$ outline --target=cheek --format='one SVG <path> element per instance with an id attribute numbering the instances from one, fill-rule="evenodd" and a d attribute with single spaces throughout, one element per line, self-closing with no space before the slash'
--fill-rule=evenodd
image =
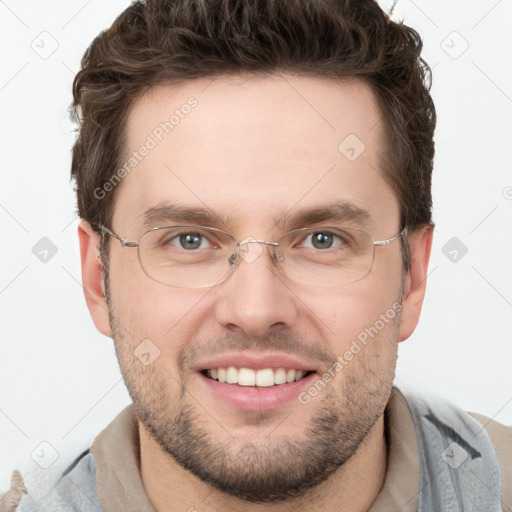
<path id="1" fill-rule="evenodd" d="M 117 282 L 112 294 L 113 304 L 113 311 L 118 321 L 119 327 L 115 330 L 116 350 L 125 380 L 133 400 L 144 404 L 158 396 L 160 401 L 178 400 L 182 382 L 178 364 L 179 357 L 190 340 L 195 338 L 194 328 L 199 324 L 193 318 L 194 306 L 197 306 L 198 298 L 185 293 L 173 291 L 170 287 L 161 286 L 148 278 L 148 282 L 135 279 Z M 152 396 L 147 396 L 150 389 Z"/>
<path id="2" fill-rule="evenodd" d="M 353 304 L 347 304 L 345 320 L 337 325 L 337 335 L 333 343 L 333 351 L 337 356 L 338 368 L 335 389 L 340 390 L 348 390 L 349 394 L 356 395 L 362 388 L 367 396 L 381 397 L 385 395 L 391 386 L 394 377 L 398 344 L 398 330 L 400 307 L 390 295 L 379 300 L 359 302 L 359 308 L 355 308 Z"/>
<path id="3" fill-rule="evenodd" d="M 135 351 L 140 344 L 149 340 L 157 347 L 161 354 L 161 360 L 172 368 L 176 366 L 177 358 L 190 340 L 196 337 L 201 325 L 201 318 L 202 298 L 208 291 L 175 288 L 160 284 L 152 280 L 142 272 L 135 270 L 130 272 L 124 269 L 111 277 L 111 290 L 113 310 L 124 331 L 123 344 L 128 346 Z"/>
<path id="4" fill-rule="evenodd" d="M 360 387 L 370 396 L 380 396 L 388 390 L 394 378 L 398 340 L 398 328 L 401 306 L 397 301 L 399 296 L 395 286 L 391 286 L 370 274 L 365 279 L 327 295 L 319 292 L 314 299 L 315 311 L 322 321 L 317 323 L 322 330 L 322 335 L 331 352 L 337 359 L 337 365 L 331 369 L 335 377 L 333 381 L 333 392 L 347 392 L 354 395 Z"/>
<path id="5" fill-rule="evenodd" d="M 343 352 L 351 345 L 352 341 L 359 338 L 364 341 L 365 335 L 369 329 L 373 334 L 376 328 L 384 337 L 401 307 L 397 302 L 400 288 L 396 280 L 391 287 L 388 281 L 371 274 L 362 280 L 336 289 L 328 290 L 324 288 L 315 294 L 309 293 L 308 299 L 304 301 L 312 312 L 311 318 L 315 321 L 323 336 L 326 340 L 330 340 L 331 349 L 338 354 Z"/>

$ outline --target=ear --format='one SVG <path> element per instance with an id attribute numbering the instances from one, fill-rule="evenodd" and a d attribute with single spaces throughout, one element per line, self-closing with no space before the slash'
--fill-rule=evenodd
<path id="1" fill-rule="evenodd" d="M 108 309 L 104 291 L 104 270 L 99 258 L 99 249 L 101 236 L 93 230 L 89 223 L 85 221 L 81 221 L 78 227 L 78 231 L 82 271 L 82 279 L 83 287 L 86 303 L 96 328 L 105 336 L 112 337 Z"/>
<path id="2" fill-rule="evenodd" d="M 399 341 L 402 341 L 410 337 L 418 323 L 424 298 L 426 287 L 427 270 L 430 257 L 434 225 L 431 224 L 412 233 L 407 237 L 411 252 L 411 268 L 404 281 L 404 295 L 402 301 L 402 312 L 401 323 L 399 331 Z"/>

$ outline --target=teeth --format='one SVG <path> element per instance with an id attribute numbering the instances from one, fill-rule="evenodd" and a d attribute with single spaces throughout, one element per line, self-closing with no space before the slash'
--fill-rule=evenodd
<path id="1" fill-rule="evenodd" d="M 255 373 L 253 370 L 246 368 L 240 368 L 239 372 L 238 373 L 238 384 L 244 386 L 254 386 L 256 378 L 255 377 Z"/>
<path id="2" fill-rule="evenodd" d="M 274 383 L 280 385 L 278 384 L 282 384 L 286 383 L 286 372 L 284 368 L 278 368 L 274 373 Z"/>
<path id="3" fill-rule="evenodd" d="M 227 368 L 226 373 L 226 383 L 233 384 L 239 383 L 238 382 L 238 371 L 235 367 L 231 366 Z"/>
<path id="4" fill-rule="evenodd" d="M 256 385 L 263 387 L 269 387 L 274 385 L 274 371 L 269 368 L 267 369 L 262 369 L 257 371 L 256 376 Z M 253 370 L 248 370 L 251 371 Z"/>
<path id="5" fill-rule="evenodd" d="M 220 367 L 215 369 L 210 369 L 206 371 L 207 376 L 222 383 L 235 384 L 242 386 L 248 386 L 269 387 L 301 380 L 305 376 L 306 372 L 302 370 L 280 368 L 274 369 L 270 368 L 255 370 L 248 368 L 237 368 L 233 366 L 225 368 Z"/>

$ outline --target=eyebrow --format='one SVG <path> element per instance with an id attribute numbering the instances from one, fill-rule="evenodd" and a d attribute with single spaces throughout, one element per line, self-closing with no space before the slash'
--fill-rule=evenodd
<path id="1" fill-rule="evenodd" d="M 353 203 L 346 201 L 338 201 L 338 202 L 320 206 L 300 209 L 295 212 L 291 211 L 284 215 L 278 220 L 275 221 L 277 225 L 291 230 L 310 225 L 331 221 L 337 223 L 341 222 L 346 223 L 355 224 L 360 227 L 368 228 L 373 225 L 371 215 L 369 211 Z"/>
<path id="2" fill-rule="evenodd" d="M 328 204 L 294 210 L 293 209 L 279 217 L 273 217 L 274 226 L 291 230 L 330 221 L 337 223 L 341 222 L 354 224 L 358 227 L 368 228 L 373 225 L 372 218 L 369 211 L 351 202 L 343 200 Z M 162 202 L 148 209 L 138 216 L 142 221 L 144 227 L 151 228 L 164 222 L 181 223 L 192 223 L 197 225 L 218 227 L 227 231 L 232 221 L 232 215 L 221 216 L 209 208 L 189 206 L 167 202 Z"/>
<path id="3" fill-rule="evenodd" d="M 229 224 L 230 220 L 230 216 L 221 217 L 212 210 L 202 207 L 187 206 L 168 202 L 162 202 L 148 209 L 137 217 L 142 219 L 143 226 L 148 227 L 153 227 L 157 224 L 162 222 L 185 223 L 193 223 L 199 225 L 216 227 L 222 225 L 226 228 Z"/>

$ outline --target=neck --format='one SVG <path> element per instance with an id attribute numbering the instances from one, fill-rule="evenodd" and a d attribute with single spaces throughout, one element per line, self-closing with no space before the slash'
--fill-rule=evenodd
<path id="1" fill-rule="evenodd" d="M 325 481 L 307 492 L 302 497 L 271 503 L 250 503 L 217 490 L 178 465 L 170 456 L 164 452 L 139 422 L 141 466 L 142 480 L 148 497 L 158 512 L 168 512 L 181 511 L 198 512 L 205 510 L 216 512 L 243 510 L 249 512 L 269 511 L 276 512 L 291 512 L 305 507 L 309 510 L 342 510 L 346 512 L 367 512 L 379 493 L 385 480 L 387 456 L 384 432 L 384 414 L 379 419 L 367 435 L 359 447 L 349 460 Z"/>

